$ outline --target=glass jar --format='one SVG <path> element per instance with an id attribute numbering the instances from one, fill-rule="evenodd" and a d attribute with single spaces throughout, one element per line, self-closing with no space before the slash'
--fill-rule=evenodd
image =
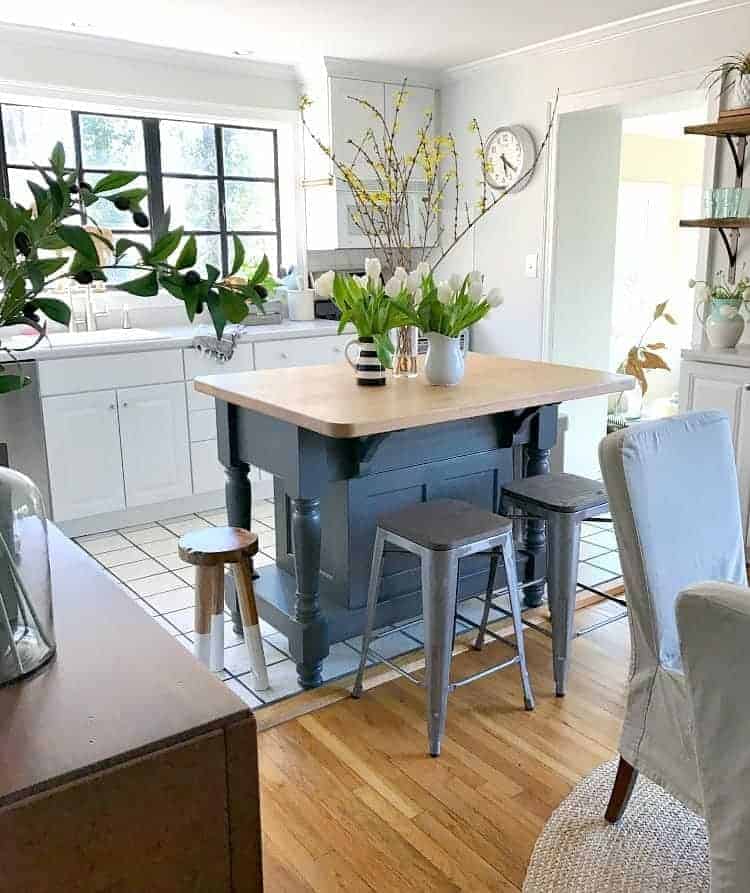
<path id="1" fill-rule="evenodd" d="M 11 469 L 0 468 L 0 685 L 15 681 L 35 671 L 54 655 L 55 648 L 46 517 L 41 493 L 31 479 Z"/>
<path id="2" fill-rule="evenodd" d="M 418 327 L 411 325 L 401 326 L 396 331 L 396 341 L 393 362 L 393 376 L 397 378 L 401 377 L 414 378 L 418 375 L 417 363 L 418 353 Z"/>

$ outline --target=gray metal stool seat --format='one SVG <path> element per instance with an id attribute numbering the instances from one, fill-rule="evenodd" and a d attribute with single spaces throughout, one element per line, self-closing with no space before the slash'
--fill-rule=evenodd
<path id="1" fill-rule="evenodd" d="M 520 589 L 517 578 L 512 519 L 491 513 L 466 502 L 445 499 L 413 505 L 379 519 L 375 540 L 368 593 L 367 614 L 360 664 L 352 694 L 356 699 L 361 695 L 364 672 L 369 652 L 416 684 L 425 685 L 427 692 L 427 721 L 430 755 L 438 756 L 445 726 L 448 693 L 456 688 L 513 664 L 519 664 L 525 706 L 529 711 L 535 706 L 525 658 Z M 514 647 L 517 653 L 513 658 L 452 683 L 450 679 L 450 664 L 454 640 L 457 609 L 458 569 L 459 559 L 480 553 L 490 553 L 490 569 L 487 592 L 487 599 L 492 597 L 498 561 L 502 555 L 505 568 L 516 640 L 515 645 L 490 631 L 489 635 Z M 422 593 L 425 647 L 425 683 L 372 649 L 373 631 L 386 543 L 419 556 L 421 563 Z M 478 626 L 467 618 L 459 615 L 464 622 Z"/>
<path id="2" fill-rule="evenodd" d="M 574 628 L 581 525 L 583 521 L 597 519 L 600 514 L 608 512 L 608 500 L 605 488 L 600 482 L 572 474 L 562 473 L 534 476 L 510 482 L 503 488 L 502 507 L 511 514 L 516 510 L 524 515 L 545 520 L 547 530 L 547 578 L 548 598 L 552 630 L 553 670 L 557 696 L 564 696 L 566 689 L 572 639 L 593 629 L 622 618 L 625 614 L 603 621 L 576 633 Z M 476 648 L 481 648 L 490 608 L 493 600 L 488 597 L 476 644 Z M 582 587 L 623 605 L 624 601 L 592 587 Z"/>

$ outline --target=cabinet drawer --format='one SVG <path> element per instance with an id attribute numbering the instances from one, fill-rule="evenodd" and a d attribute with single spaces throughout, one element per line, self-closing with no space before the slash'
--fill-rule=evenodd
<path id="1" fill-rule="evenodd" d="M 88 392 L 116 388 L 164 383 L 184 380 L 182 354 L 181 350 L 155 350 L 125 354 L 79 357 L 39 361 L 40 389 L 42 396 Z"/>
<path id="2" fill-rule="evenodd" d="M 344 360 L 344 348 L 352 336 L 343 335 L 341 336 L 324 336 L 307 339 L 294 339 L 277 341 L 255 343 L 255 369 L 267 369 L 330 363 Z"/>
<path id="3" fill-rule="evenodd" d="M 190 438 L 191 442 L 197 442 L 209 440 L 215 441 L 217 436 L 216 419 L 215 410 L 212 408 L 207 410 L 191 411 L 189 415 L 190 433 Z"/>
<path id="4" fill-rule="evenodd" d="M 219 362 L 215 359 L 193 348 L 184 349 L 185 379 L 189 380 L 199 376 L 232 372 L 248 371 L 253 369 L 252 343 L 237 344 L 232 358 L 224 362 Z"/>

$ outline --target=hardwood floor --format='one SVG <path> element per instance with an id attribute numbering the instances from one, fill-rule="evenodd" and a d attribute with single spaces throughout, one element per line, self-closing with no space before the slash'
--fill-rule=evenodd
<path id="1" fill-rule="evenodd" d="M 523 711 L 519 676 L 514 667 L 462 688 L 451 696 L 442 757 L 427 757 L 423 691 L 400 678 L 366 692 L 360 701 L 344 700 L 264 731 L 259 737 L 265 882 L 268 893 L 292 891 L 407 893 L 411 891 L 520 891 L 534 843 L 551 812 L 577 781 L 597 765 L 614 756 L 619 736 L 629 658 L 628 626 L 624 620 L 575 641 L 568 697 L 555 699 L 551 672 L 549 639 L 531 630 L 526 633 L 528 660 L 538 706 L 532 714 Z M 456 677 L 496 662 L 503 646 L 495 642 L 480 653 L 469 651 L 453 658 Z M 619 609 L 608 604 L 577 611 L 578 625 L 589 624 Z"/>

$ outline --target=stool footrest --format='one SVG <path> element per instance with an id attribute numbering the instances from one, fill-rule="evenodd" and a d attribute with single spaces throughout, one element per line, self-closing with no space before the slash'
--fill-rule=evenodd
<path id="1" fill-rule="evenodd" d="M 520 663 L 520 655 L 515 656 L 501 663 L 485 669 L 450 684 L 450 691 L 454 690 L 472 682 L 476 681 L 508 667 Z"/>

